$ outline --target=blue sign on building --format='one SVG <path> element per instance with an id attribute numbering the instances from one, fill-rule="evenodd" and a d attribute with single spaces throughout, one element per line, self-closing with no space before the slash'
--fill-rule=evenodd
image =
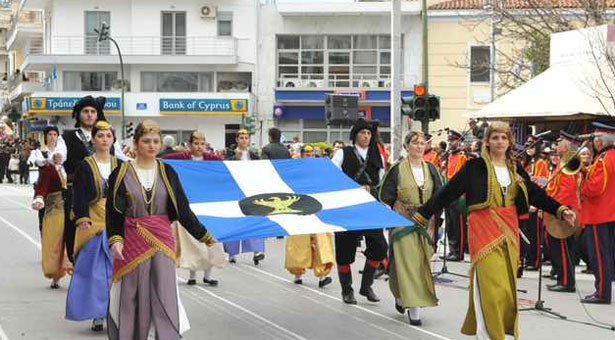
<path id="1" fill-rule="evenodd" d="M 248 99 L 210 99 L 170 98 L 161 98 L 159 110 L 161 114 L 244 114 L 248 112 Z"/>
<path id="2" fill-rule="evenodd" d="M 51 114 L 71 114 L 74 106 L 81 98 L 77 97 L 31 97 L 27 102 L 28 106 L 28 110 L 30 113 Z M 121 104 L 120 98 L 116 97 L 107 97 L 104 109 L 105 114 L 117 114 L 120 112 Z"/>

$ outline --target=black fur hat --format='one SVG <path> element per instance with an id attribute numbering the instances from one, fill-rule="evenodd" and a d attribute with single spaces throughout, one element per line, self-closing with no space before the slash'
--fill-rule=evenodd
<path id="1" fill-rule="evenodd" d="M 79 128 L 81 124 L 80 118 L 80 114 L 83 109 L 84 108 L 89 106 L 95 108 L 97 111 L 97 121 L 103 120 L 107 121 L 104 115 L 104 106 L 107 98 L 101 96 L 97 98 L 93 97 L 89 95 L 82 98 L 77 102 L 73 108 L 72 116 L 75 120 L 75 127 Z"/>

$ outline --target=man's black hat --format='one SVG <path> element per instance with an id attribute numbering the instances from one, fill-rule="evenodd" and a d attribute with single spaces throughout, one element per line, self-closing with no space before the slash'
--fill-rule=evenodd
<path id="1" fill-rule="evenodd" d="M 366 129 L 373 133 L 371 134 L 374 135 L 375 133 L 375 125 L 361 118 L 356 121 L 351 130 L 350 134 L 350 138 L 353 142 L 354 144 L 357 135 L 360 131 Z"/>
<path id="2" fill-rule="evenodd" d="M 97 121 L 106 120 L 104 113 L 104 109 L 106 98 L 101 96 L 97 98 L 95 98 L 89 95 L 82 98 L 77 102 L 73 108 L 72 116 L 75 120 L 75 126 L 76 128 L 80 127 L 81 123 L 80 118 L 80 113 L 84 108 L 89 106 L 95 108 L 97 111 Z"/>

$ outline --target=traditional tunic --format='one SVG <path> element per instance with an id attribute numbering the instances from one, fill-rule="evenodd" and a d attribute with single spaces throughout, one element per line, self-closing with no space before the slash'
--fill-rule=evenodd
<path id="1" fill-rule="evenodd" d="M 126 162 L 112 173 L 109 183 L 111 192 L 107 201 L 107 228 L 110 243 L 120 242 L 124 243 L 123 260 L 115 258 L 113 265 L 113 282 L 110 295 L 110 304 L 108 321 L 109 339 L 116 340 L 146 340 L 152 323 L 156 332 L 157 339 L 170 340 L 179 338 L 189 327 L 178 293 L 176 278 L 176 246 L 171 226 L 171 220 L 179 220 L 184 228 L 194 237 L 204 242 L 212 237 L 189 208 L 189 204 L 175 171 L 159 161 L 154 169 L 135 169 L 133 162 Z"/>
<path id="2" fill-rule="evenodd" d="M 430 260 L 434 252 L 431 242 L 431 236 L 426 228 L 416 225 L 412 227 L 396 228 L 390 231 L 389 238 L 390 247 L 389 252 L 390 261 L 388 266 L 389 274 L 389 286 L 393 295 L 400 301 L 403 307 L 425 307 L 437 305 L 437 299 L 430 266 Z M 443 184 L 435 165 L 423 161 L 419 169 L 413 170 L 409 160 L 403 160 L 393 166 L 384 178 L 380 193 L 380 200 L 392 207 L 397 212 L 408 218 L 422 204 L 428 200 Z M 414 175 L 416 170 L 419 177 Z"/>
<path id="3" fill-rule="evenodd" d="M 35 187 L 35 202 L 40 202 L 44 204 L 45 212 L 42 224 L 41 244 L 42 248 L 42 264 L 43 274 L 48 278 L 57 281 L 65 275 L 69 269 L 69 264 L 64 249 L 64 205 L 63 192 L 66 187 L 66 176 L 64 170 L 60 167 L 58 170 L 55 165 L 49 164 L 41 169 L 39 179 Z"/>
<path id="4" fill-rule="evenodd" d="M 325 277 L 329 275 L 335 263 L 335 258 L 333 248 L 333 237 L 332 233 L 320 233 L 316 234 L 295 235 L 286 237 L 285 267 L 292 275 L 303 275 L 307 269 L 313 269 L 315 276 L 320 277 Z"/>
<path id="5" fill-rule="evenodd" d="M 75 235 L 75 240 L 66 243 L 74 245 L 73 252 L 75 268 L 67 298 L 66 319 L 77 321 L 91 319 L 102 319 L 107 315 L 112 261 L 105 229 L 106 225 L 105 203 L 108 191 L 108 179 L 110 174 L 121 162 L 114 157 L 110 158 L 108 163 L 99 163 L 91 156 L 85 158 L 78 166 L 73 177 L 73 201 L 74 227 L 87 221 L 91 226 L 86 229 L 79 228 L 68 234 Z"/>
<path id="6" fill-rule="evenodd" d="M 469 212 L 469 246 L 472 264 L 470 270 L 469 306 L 461 333 L 468 335 L 477 335 L 477 321 L 484 326 L 487 333 L 478 336 L 497 340 L 505 339 L 505 334 L 513 335 L 518 340 L 518 309 L 516 291 L 516 274 L 519 258 L 519 249 L 518 214 L 527 213 L 530 204 L 560 217 L 566 208 L 550 197 L 532 181 L 522 168 L 516 165 L 508 167 L 510 185 L 503 188 L 498 181 L 494 168 L 488 155 L 484 153 L 481 158 L 470 160 L 453 178 L 413 215 L 414 220 L 424 226 L 435 212 L 465 194 Z"/>

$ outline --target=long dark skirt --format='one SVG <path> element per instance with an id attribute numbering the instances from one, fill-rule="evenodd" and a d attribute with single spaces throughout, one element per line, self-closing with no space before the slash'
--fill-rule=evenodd
<path id="1" fill-rule="evenodd" d="M 113 285 L 120 285 L 121 289 L 119 296 L 119 312 L 115 315 L 113 309 L 118 309 L 117 302 L 114 303 L 113 288 L 111 295 L 110 314 L 108 318 L 108 335 L 110 340 L 146 340 L 152 324 L 156 332 L 156 340 L 174 340 L 180 338 L 179 312 L 176 277 L 176 268 L 175 263 L 160 251 L 150 258 Z"/>

